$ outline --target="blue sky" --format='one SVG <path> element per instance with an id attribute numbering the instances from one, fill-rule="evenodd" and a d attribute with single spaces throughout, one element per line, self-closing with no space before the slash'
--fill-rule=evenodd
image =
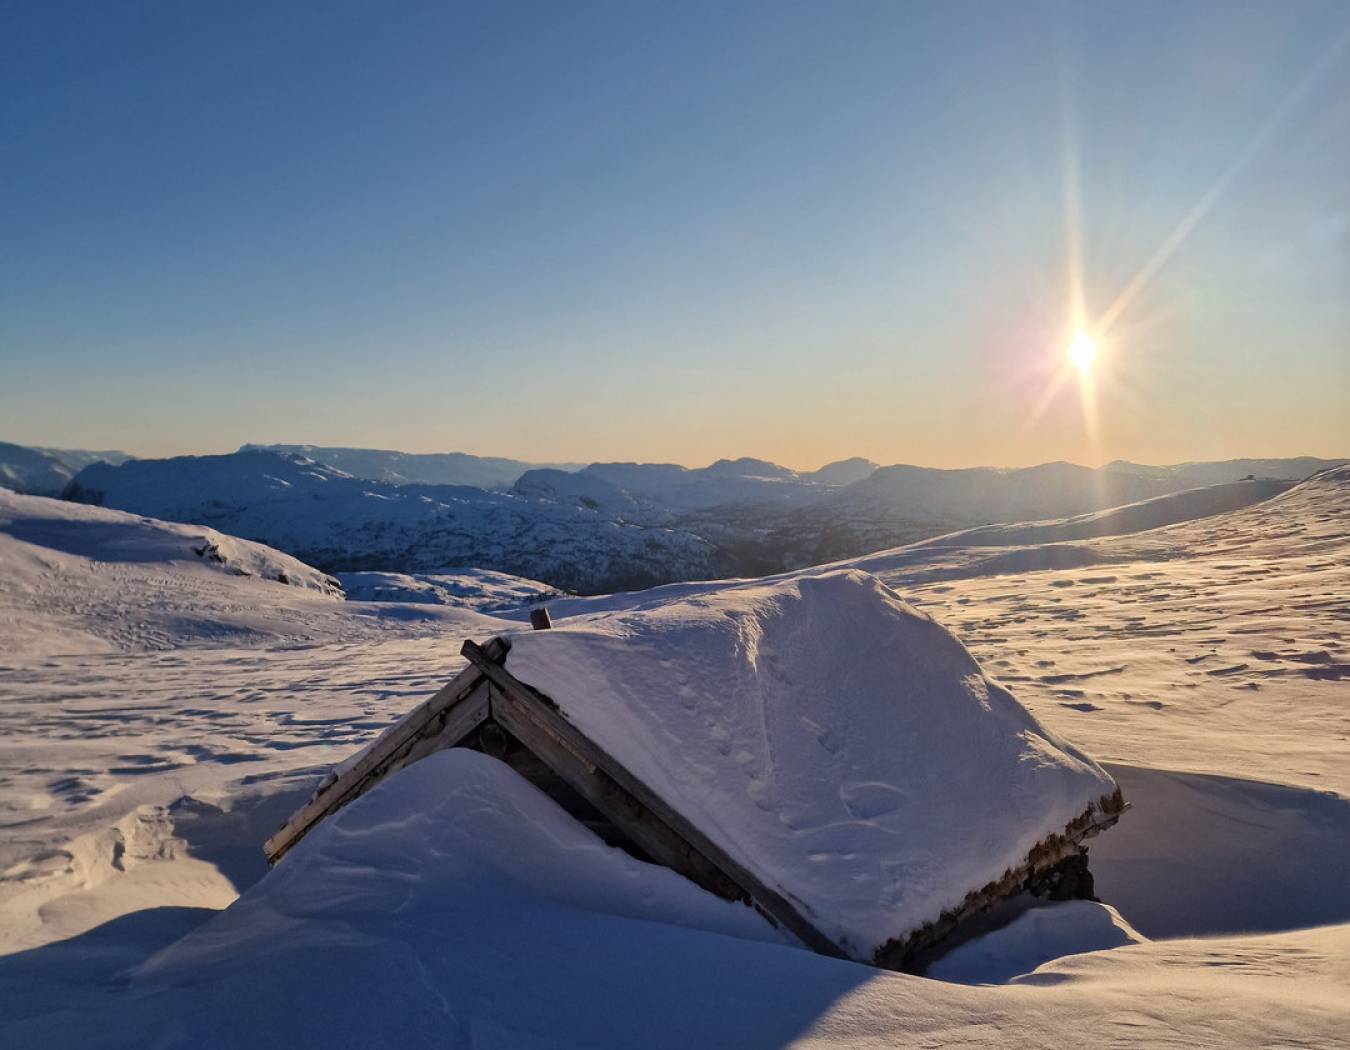
<path id="1" fill-rule="evenodd" d="M 696 463 L 748 453 L 807 468 L 846 455 L 947 466 L 1350 453 L 1350 5 L 1336 3 L 922 4 L 72 4 L 0 3 L 0 244 L 0 440 L 161 453 L 225 451 L 244 441 L 299 441 L 571 459 L 644 459 Z M 1140 272 L 1150 275 L 1105 333 L 1090 393 L 1074 378 L 1050 391 L 1072 328 L 1071 259 L 1077 262 L 1089 330 Z"/>

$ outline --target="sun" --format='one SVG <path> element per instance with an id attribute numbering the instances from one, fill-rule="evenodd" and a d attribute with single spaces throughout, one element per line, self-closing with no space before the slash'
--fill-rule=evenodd
<path id="1" fill-rule="evenodd" d="M 1067 349 L 1067 355 L 1071 363 L 1082 373 L 1090 372 L 1097 357 L 1098 349 L 1097 342 L 1082 330 L 1076 332 Z"/>

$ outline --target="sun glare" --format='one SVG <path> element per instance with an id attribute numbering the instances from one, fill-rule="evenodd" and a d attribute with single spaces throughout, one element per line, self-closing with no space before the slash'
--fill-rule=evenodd
<path id="1" fill-rule="evenodd" d="M 1070 362 L 1081 372 L 1085 373 L 1090 371 L 1096 359 L 1098 350 L 1096 341 L 1082 331 L 1078 331 L 1069 344 L 1067 352 Z"/>

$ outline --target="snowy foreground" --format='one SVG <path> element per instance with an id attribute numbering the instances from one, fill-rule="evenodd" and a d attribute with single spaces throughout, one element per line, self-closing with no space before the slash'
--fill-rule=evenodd
<path id="1" fill-rule="evenodd" d="M 0 1045 L 7 1047 L 275 1046 L 678 1047 L 883 1046 L 1346 1045 L 1350 1013 L 1350 470 L 1337 470 L 1248 508 L 1118 537 L 1074 525 L 942 539 L 853 561 L 957 633 L 977 659 L 1052 732 L 1104 762 L 1135 808 L 1090 847 L 1102 906 L 1084 902 L 1036 907 L 953 949 L 922 978 L 889 973 L 800 951 L 748 912 L 603 845 L 503 767 L 473 752 L 445 752 L 407 769 L 321 826 L 266 877 L 260 845 L 326 770 L 438 687 L 459 667 L 459 641 L 518 628 L 526 610 L 486 612 L 426 602 L 344 602 L 285 555 L 203 530 L 0 493 L 0 953 Z M 549 601 L 555 619 L 646 606 L 697 584 L 638 594 Z M 211 539 L 223 561 L 196 552 Z"/>

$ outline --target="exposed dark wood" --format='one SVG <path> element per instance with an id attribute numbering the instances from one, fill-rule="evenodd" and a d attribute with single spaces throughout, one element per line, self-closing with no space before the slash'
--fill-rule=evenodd
<path id="1" fill-rule="evenodd" d="M 512 743 L 503 761 L 511 768 L 546 795 L 570 816 L 597 835 L 605 844 L 622 849 L 636 859 L 649 863 L 655 863 L 654 859 L 637 843 L 559 775 L 553 768 L 494 721 L 488 724 L 498 727 Z"/>
<path id="2" fill-rule="evenodd" d="M 1128 806 L 1118 788 L 1113 795 L 1105 796 L 1069 824 L 1062 833 L 1051 835 L 1033 847 L 1022 864 L 1008 870 L 998 879 L 968 894 L 959 905 L 904 937 L 892 939 L 879 947 L 870 961 L 876 966 L 906 972 L 915 959 L 920 959 L 964 921 L 1019 892 L 1040 873 L 1048 871 L 1066 859 L 1081 852 L 1083 842 L 1115 824 Z"/>
<path id="3" fill-rule="evenodd" d="M 436 720 L 426 723 L 426 730 L 404 752 L 377 770 L 382 778 L 440 750 L 456 746 L 468 736 L 488 723 L 490 712 L 489 692 L 486 683 L 480 682 L 462 701 L 444 712 Z"/>
<path id="4" fill-rule="evenodd" d="M 399 734 L 392 748 L 383 739 L 376 750 L 379 760 L 373 764 L 367 761 L 369 754 L 357 765 L 320 791 L 263 846 L 270 863 L 275 863 L 319 822 L 371 789 L 388 775 L 432 753 L 455 745 L 487 719 L 489 712 L 487 683 L 479 676 L 466 695 L 459 697 L 454 705 L 428 717 L 418 719 L 416 732 Z M 356 768 L 363 770 L 359 776 L 352 775 Z"/>
<path id="5" fill-rule="evenodd" d="M 746 900 L 772 920 L 784 926 L 815 952 L 845 958 L 846 953 L 813 925 L 795 905 L 750 872 L 573 725 L 561 714 L 556 703 L 534 688 L 510 675 L 497 659 L 471 641 L 465 641 L 462 652 L 492 685 L 492 716 L 559 773 L 574 788 L 659 862 L 667 865 L 724 898 Z"/>
<path id="6" fill-rule="evenodd" d="M 478 749 L 493 758 L 502 759 L 506 756 L 511 743 L 507 734 L 497 722 L 488 719 L 479 730 L 477 738 Z"/>
<path id="7" fill-rule="evenodd" d="M 683 874 L 697 884 L 723 898 L 751 903 L 750 894 L 719 870 L 716 866 L 685 843 L 602 770 L 585 762 L 565 746 L 515 701 L 493 691 L 493 713 L 525 746 L 555 772 L 558 777 L 633 841 L 655 861 Z"/>
<path id="8" fill-rule="evenodd" d="M 551 618 L 547 608 L 541 606 L 531 610 L 529 616 L 531 626 L 533 630 L 543 630 L 552 628 Z"/>

